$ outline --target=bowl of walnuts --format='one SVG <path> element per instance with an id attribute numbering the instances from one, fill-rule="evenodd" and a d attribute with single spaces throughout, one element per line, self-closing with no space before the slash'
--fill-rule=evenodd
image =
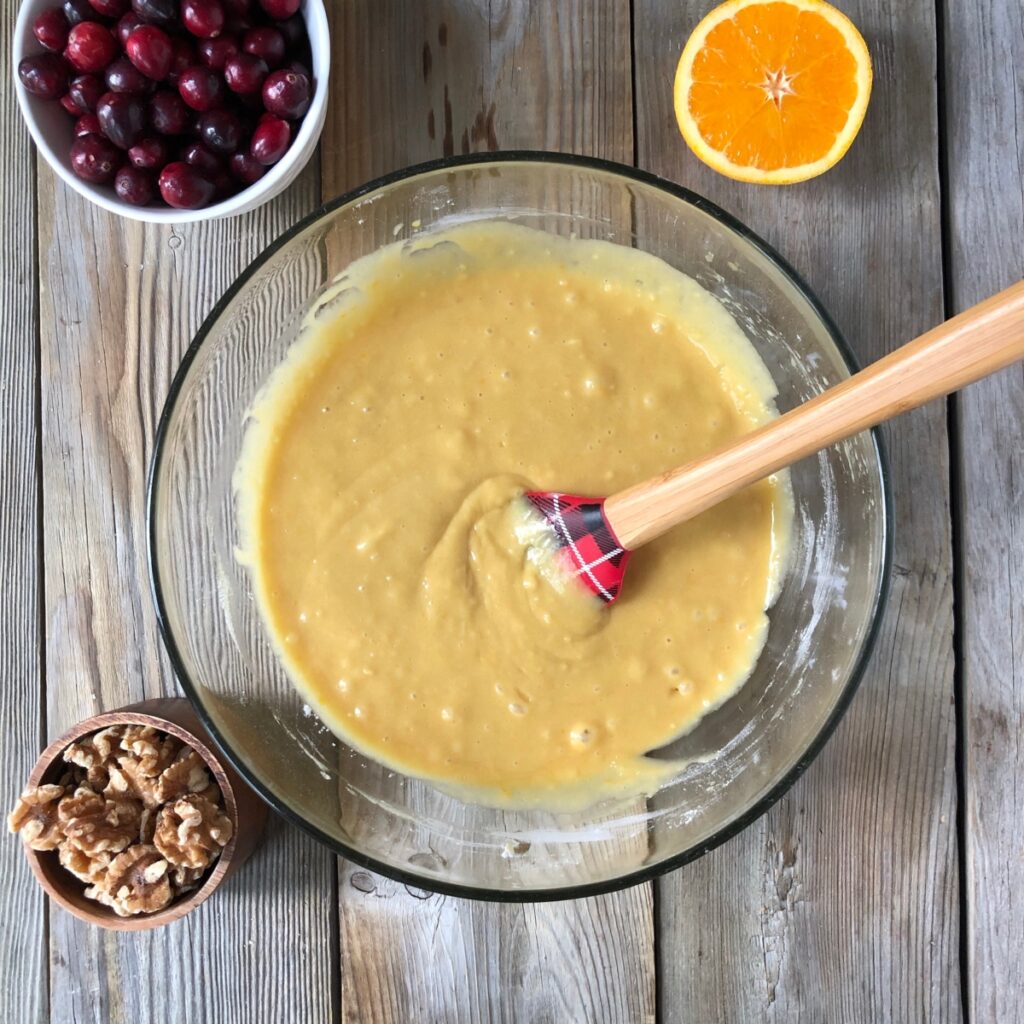
<path id="1" fill-rule="evenodd" d="M 18 801 L 8 817 L 9 830 L 18 834 L 36 879 L 59 905 L 86 922 L 118 930 L 144 930 L 177 920 L 203 902 L 248 858 L 261 837 L 267 811 L 261 800 L 217 754 L 191 706 L 185 699 L 156 699 L 88 718 L 53 742 L 41 754 Z"/>

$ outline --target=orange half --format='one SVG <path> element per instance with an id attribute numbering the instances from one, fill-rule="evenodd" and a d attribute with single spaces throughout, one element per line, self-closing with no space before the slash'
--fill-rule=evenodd
<path id="1" fill-rule="evenodd" d="M 701 20 L 685 45 L 677 69 L 674 94 L 676 116 L 684 139 L 700 160 L 733 179 L 766 184 L 787 184 L 809 179 L 834 166 L 849 148 L 863 121 L 871 91 L 872 71 L 870 56 L 862 35 L 846 16 L 823 0 L 727 0 Z"/>

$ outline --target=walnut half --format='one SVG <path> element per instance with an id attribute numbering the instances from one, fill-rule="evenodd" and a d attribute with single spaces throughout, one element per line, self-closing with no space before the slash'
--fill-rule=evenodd
<path id="1" fill-rule="evenodd" d="M 135 801 L 125 799 L 109 800 L 83 786 L 61 800 L 58 807 L 58 816 L 62 827 L 65 843 L 75 847 L 89 856 L 110 852 L 114 854 L 125 849 L 137 839 L 141 809 Z"/>
<path id="2" fill-rule="evenodd" d="M 65 787 L 58 785 L 43 785 L 23 792 L 15 807 L 7 818 L 10 832 L 20 834 L 24 842 L 33 850 L 44 851 L 56 849 L 64 836 L 58 814 L 58 804 L 65 792 Z"/>
<path id="3" fill-rule="evenodd" d="M 152 727 L 146 726 L 127 726 L 121 740 L 121 749 L 134 755 L 137 766 L 137 775 L 154 779 L 172 764 L 181 746 L 180 742 L 172 735 L 161 733 Z"/>
<path id="4" fill-rule="evenodd" d="M 169 803 L 188 794 L 206 791 L 212 784 L 204 761 L 200 755 L 190 747 L 184 747 L 175 761 L 164 770 L 156 784 L 155 793 L 159 803 Z"/>
<path id="5" fill-rule="evenodd" d="M 209 866 L 232 837 L 233 831 L 232 822 L 220 808 L 205 798 L 191 793 L 162 808 L 159 814 L 153 843 L 173 866 L 203 869 Z"/>
<path id="6" fill-rule="evenodd" d="M 64 760 L 87 770 L 105 765 L 119 747 L 125 730 L 124 726 L 112 726 L 83 737 L 70 745 L 63 753 Z"/>
<path id="7" fill-rule="evenodd" d="M 112 860 L 103 880 L 85 890 L 85 895 L 110 907 L 120 916 L 124 917 L 161 910 L 169 904 L 173 897 L 168 863 L 154 847 L 146 844 L 136 844 Z"/>
<path id="8" fill-rule="evenodd" d="M 104 790 L 105 795 L 113 799 L 133 799 L 139 801 L 147 808 L 155 808 L 161 803 L 156 794 L 156 779 L 142 773 L 137 759 L 131 754 L 122 754 L 108 765 L 108 783 Z"/>

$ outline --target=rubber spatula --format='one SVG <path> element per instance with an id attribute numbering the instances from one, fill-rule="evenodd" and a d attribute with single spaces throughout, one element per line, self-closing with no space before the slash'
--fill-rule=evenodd
<path id="1" fill-rule="evenodd" d="M 631 553 L 678 524 L 694 517 L 751 484 L 823 448 L 991 374 L 1024 358 L 1024 285 L 1022 281 L 927 332 L 822 394 L 708 455 L 605 498 L 549 492 L 528 492 L 525 496 L 552 530 L 559 566 L 608 604 L 620 596 L 623 577 Z"/>

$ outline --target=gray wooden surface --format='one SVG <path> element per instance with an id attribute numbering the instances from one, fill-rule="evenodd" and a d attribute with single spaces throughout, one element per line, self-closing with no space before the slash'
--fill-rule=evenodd
<path id="1" fill-rule="evenodd" d="M 873 665 L 842 726 L 804 778 L 762 820 L 709 856 L 652 884 L 594 900 L 523 907 L 475 904 L 411 890 L 339 861 L 281 822 L 252 863 L 217 899 L 167 930 L 128 937 L 93 931 L 44 903 L 11 839 L 0 845 L 0 1022 L 585 1021 L 743 1022 L 1024 1021 L 1024 986 L 1017 962 L 1024 944 L 1024 499 L 1024 377 L 1019 367 L 960 397 L 951 410 L 938 403 L 887 428 L 898 525 L 893 591 Z M 348 0 L 330 6 L 335 67 L 329 116 L 318 156 L 296 184 L 262 211 L 207 227 L 147 228 L 106 215 L 74 196 L 37 160 L 6 84 L 0 96 L 4 274 L 0 275 L 0 422 L 6 442 L 0 472 L 4 682 L 0 697 L 0 781 L 9 804 L 42 743 L 87 713 L 175 689 L 156 634 L 144 559 L 144 479 L 157 416 L 184 345 L 227 284 L 268 241 L 317 202 L 382 172 L 443 153 L 522 147 L 584 152 L 632 162 L 706 193 L 771 241 L 804 273 L 864 361 L 1024 274 L 1024 18 L 1017 0 L 972 5 L 928 0 L 842 0 L 867 37 L 875 62 L 875 94 L 861 135 L 843 164 L 820 180 L 781 190 L 731 184 L 698 164 L 678 137 L 671 109 L 671 78 L 684 38 L 711 4 L 702 0 Z M 0 34 L 5 84 L 15 2 L 6 0 Z"/>
<path id="2" fill-rule="evenodd" d="M 0 430 L 5 441 L 0 466 L 0 614 L 3 624 L 0 652 L 4 662 L 0 695 L 0 782 L 5 806 L 22 786 L 46 733 L 43 700 L 40 554 L 38 544 L 40 502 L 38 404 L 39 383 L 38 280 L 36 272 L 34 190 L 37 162 L 19 117 L 13 91 L 4 87 L 0 93 L 0 250 L 4 253 L 0 270 Z M 0 843 L 0 919 L 5 925 L 0 947 L 0 1020 L 37 1021 L 47 1017 L 47 935 L 45 902 L 16 843 Z M 10 52 L 13 22 L 8 3 L 0 27 L 0 54 Z M 8 71 L 6 62 L 0 70 L 6 84 Z"/>
<path id="3" fill-rule="evenodd" d="M 961 721 L 964 763 L 965 868 L 967 989 L 972 1020 L 1024 1023 L 1024 984 L 1019 963 L 1024 945 L 1024 368 L 1020 364 L 963 393 L 955 402 L 957 440 L 960 566 Z M 945 6 L 946 181 L 949 216 L 947 302 L 951 314 L 1024 276 L 1024 7 L 1019 3 L 965 5 L 949 0 Z"/>

